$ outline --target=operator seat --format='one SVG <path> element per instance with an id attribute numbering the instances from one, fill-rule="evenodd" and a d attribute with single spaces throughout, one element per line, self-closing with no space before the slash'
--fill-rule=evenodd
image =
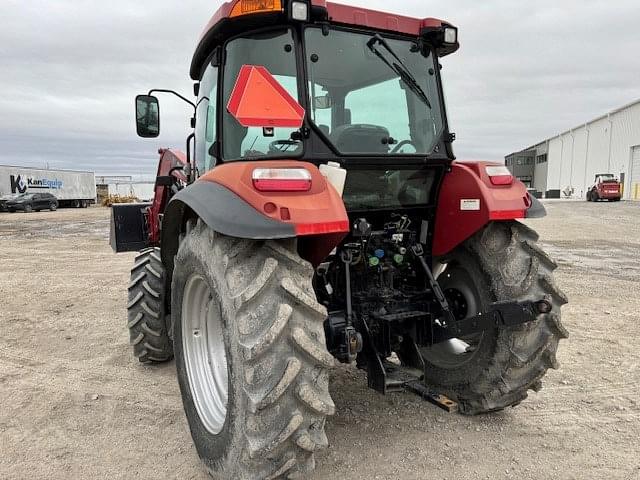
<path id="1" fill-rule="evenodd" d="M 385 154 L 389 152 L 389 146 L 383 143 L 383 139 L 389 138 L 389 131 L 385 127 L 367 124 L 352 124 L 339 126 L 332 132 L 330 138 L 334 144 L 341 153 L 374 153 Z"/>

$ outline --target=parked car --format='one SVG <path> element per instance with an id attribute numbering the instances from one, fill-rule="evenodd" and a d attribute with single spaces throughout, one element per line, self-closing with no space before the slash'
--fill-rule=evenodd
<path id="1" fill-rule="evenodd" d="M 58 207 L 58 201 L 54 195 L 47 193 L 24 193 L 26 194 L 21 194 L 12 199 L 6 201 L 5 206 L 9 212 L 14 212 L 20 210 L 26 212 L 45 210 L 48 209 L 54 212 Z"/>
<path id="2" fill-rule="evenodd" d="M 9 201 L 12 200 L 19 196 L 19 194 L 10 194 L 6 195 L 0 196 L 0 212 L 6 212 L 7 210 L 6 204 L 8 200 Z"/>
<path id="3" fill-rule="evenodd" d="M 622 191 L 620 181 L 612 174 L 596 174 L 594 184 L 587 192 L 587 201 L 597 201 L 601 200 L 620 201 L 622 196 Z"/>

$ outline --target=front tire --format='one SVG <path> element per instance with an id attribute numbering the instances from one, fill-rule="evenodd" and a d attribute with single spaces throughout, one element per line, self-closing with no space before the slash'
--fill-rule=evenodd
<path id="1" fill-rule="evenodd" d="M 334 363 L 333 357 L 327 352 L 323 326 L 327 311 L 317 303 L 311 281 L 314 269 L 295 253 L 292 242 L 259 242 L 229 238 L 215 233 L 200 221 L 183 239 L 176 258 L 172 286 L 172 314 L 177 372 L 186 415 L 197 452 L 214 478 L 241 480 L 288 478 L 303 478 L 314 469 L 314 452 L 328 444 L 324 429 L 326 416 L 334 414 L 335 407 L 328 391 L 329 369 Z"/>
<path id="2" fill-rule="evenodd" d="M 561 323 L 560 308 L 568 300 L 555 284 L 552 273 L 558 266 L 537 246 L 538 234 L 519 222 L 502 222 L 489 225 L 441 262 L 447 265 L 439 281 L 454 310 L 462 318 L 482 313 L 495 301 L 518 301 L 547 299 L 552 305 L 552 312 L 540 316 L 533 322 L 517 327 L 504 327 L 492 329 L 449 345 L 437 345 L 422 350 L 426 366 L 426 383 L 454 397 L 458 402 L 463 413 L 471 415 L 501 410 L 518 404 L 527 397 L 528 390 L 540 391 L 541 381 L 549 368 L 557 369 L 556 351 L 560 340 L 568 337 L 568 333 Z"/>
<path id="3" fill-rule="evenodd" d="M 128 291 L 128 326 L 130 337 L 130 343 L 133 348 L 134 355 L 142 364 L 162 363 L 173 359 L 173 345 L 166 325 L 165 302 L 165 272 L 160 255 L 160 248 L 150 248 L 143 251 L 136 257 L 134 266 L 131 271 L 131 279 Z"/>

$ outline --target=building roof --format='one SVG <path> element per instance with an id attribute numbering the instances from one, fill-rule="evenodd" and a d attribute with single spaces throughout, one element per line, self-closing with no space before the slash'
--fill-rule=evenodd
<path id="1" fill-rule="evenodd" d="M 556 135 L 551 136 L 544 140 L 526 148 L 509 154 L 505 156 L 505 157 L 535 149 L 541 145 L 552 139 L 560 137 L 591 124 L 626 110 L 640 104 L 640 99 L 638 99 L 621 107 L 615 109 L 605 114 L 599 116 L 589 121 L 582 123 L 577 126 L 564 131 Z"/>

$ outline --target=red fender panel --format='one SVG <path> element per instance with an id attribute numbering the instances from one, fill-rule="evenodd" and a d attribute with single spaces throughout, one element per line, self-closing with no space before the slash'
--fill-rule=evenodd
<path id="1" fill-rule="evenodd" d="M 316 265 L 326 258 L 350 230 L 350 224 L 343 200 L 336 190 L 324 177 L 316 166 L 310 163 L 297 161 L 260 161 L 258 162 L 242 162 L 228 163 L 218 166 L 200 178 L 199 182 L 213 182 L 226 187 L 245 201 L 261 214 L 273 220 L 292 226 L 299 241 L 300 252 L 304 258 Z M 312 175 L 312 186 L 309 192 L 262 192 L 254 189 L 252 175 L 255 168 L 306 168 Z"/>
<path id="2" fill-rule="evenodd" d="M 525 218 L 527 210 L 531 207 L 532 201 L 524 184 L 516 179 L 511 185 L 493 186 L 485 170 L 485 166 L 502 165 L 490 162 L 454 162 L 450 173 L 446 174 L 439 196 L 436 218 L 433 248 L 433 256 L 440 256 L 450 252 L 490 222 Z"/>

